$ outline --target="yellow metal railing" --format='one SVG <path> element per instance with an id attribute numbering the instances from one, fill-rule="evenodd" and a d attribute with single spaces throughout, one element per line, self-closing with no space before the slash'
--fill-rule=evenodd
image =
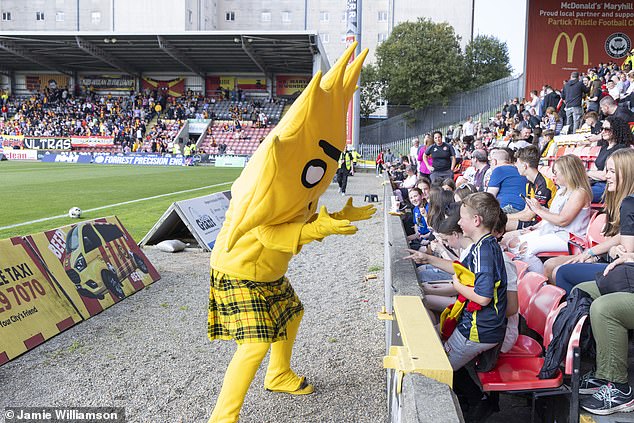
<path id="1" fill-rule="evenodd" d="M 384 367 L 396 370 L 399 378 L 399 386 L 404 374 L 411 373 L 418 373 L 451 386 L 453 381 L 453 371 L 445 352 L 438 334 L 424 306 L 420 297 L 412 296 L 394 296 L 393 301 L 394 312 L 403 344 L 402 346 L 390 346 L 389 353 L 383 360 Z"/>

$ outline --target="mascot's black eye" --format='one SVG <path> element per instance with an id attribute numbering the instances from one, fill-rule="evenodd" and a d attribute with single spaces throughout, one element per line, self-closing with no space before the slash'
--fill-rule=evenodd
<path id="1" fill-rule="evenodd" d="M 319 159 L 313 159 L 306 164 L 304 168 L 302 173 L 301 180 L 302 184 L 307 188 L 311 188 L 315 186 L 323 179 L 327 166 L 323 160 Z"/>

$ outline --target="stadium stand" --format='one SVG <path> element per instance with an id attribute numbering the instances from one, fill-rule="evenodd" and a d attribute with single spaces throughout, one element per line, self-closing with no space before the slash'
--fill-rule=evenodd
<path id="1" fill-rule="evenodd" d="M 568 272 L 561 288 L 546 284 L 560 280 L 553 268 L 579 256 L 581 262 L 593 263 L 607 260 L 634 261 L 634 248 L 621 238 L 620 247 L 606 248 L 618 233 L 618 220 L 619 208 L 624 198 L 634 194 L 630 171 L 621 170 L 632 166 L 634 112 L 634 71 L 619 69 L 614 63 L 606 63 L 583 74 L 571 74 L 572 83 L 601 86 L 603 101 L 598 101 L 600 112 L 573 124 L 573 114 L 567 116 L 561 90 L 546 86 L 531 92 L 531 99 L 512 98 L 487 122 L 475 122 L 469 118 L 442 135 L 447 157 L 439 155 L 439 161 L 455 156 L 455 188 L 446 183 L 430 184 L 427 174 L 419 173 L 417 186 L 424 195 L 415 220 L 406 194 L 401 203 L 392 208 L 394 215 L 401 215 L 405 237 L 410 240 L 420 227 L 432 227 L 436 241 L 409 245 L 421 253 L 416 260 L 427 267 L 426 272 L 417 272 L 423 298 L 429 312 L 434 314 L 424 300 L 428 294 L 453 297 L 458 293 L 451 284 L 441 284 L 431 279 L 422 281 L 421 275 L 432 278 L 431 263 L 438 263 L 437 259 L 427 259 L 432 255 L 452 259 L 463 259 L 470 247 L 457 246 L 453 240 L 429 225 L 429 211 L 439 209 L 433 203 L 439 200 L 438 190 L 462 191 L 467 185 L 475 183 L 487 192 L 492 168 L 501 165 L 493 161 L 475 168 L 474 152 L 479 160 L 497 149 L 507 149 L 511 159 L 517 150 L 534 144 L 541 155 L 538 173 L 558 184 L 558 195 L 566 195 L 566 186 L 587 192 L 585 180 L 591 179 L 592 203 L 585 196 L 583 203 L 573 207 L 569 199 L 553 213 L 533 199 L 539 189 L 532 180 L 514 195 L 527 197 L 526 209 L 533 211 L 533 220 L 520 227 L 520 234 L 527 234 L 535 227 L 541 244 L 547 235 L 557 234 L 570 247 L 554 251 L 539 251 L 527 257 L 527 250 L 514 245 L 510 253 L 521 276 L 518 288 L 519 313 L 529 325 L 519 327 L 521 333 L 512 349 L 493 360 L 494 366 L 486 371 L 479 371 L 479 383 L 484 389 L 482 404 L 460 402 L 467 421 L 480 421 L 475 410 L 485 409 L 488 416 L 498 407 L 496 391 L 520 393 L 531 398 L 531 420 L 537 411 L 536 402 L 552 393 L 568 396 L 567 408 L 560 413 L 562 420 L 578 421 L 580 405 L 586 412 L 605 414 L 633 410 L 634 400 L 625 382 L 618 380 L 621 391 L 610 391 L 613 396 L 601 410 L 587 398 L 579 397 L 579 386 L 587 382 L 579 380 L 580 364 L 578 358 L 585 354 L 582 327 L 593 322 L 598 325 L 599 316 L 585 317 L 571 323 L 574 327 L 571 338 L 565 340 L 562 371 L 552 378 L 540 379 L 536 376 L 544 362 L 544 355 L 553 337 L 552 328 L 555 319 L 564 306 L 562 300 L 573 284 L 595 277 L 596 270 L 573 276 Z M 433 144 L 418 147 L 418 152 L 402 145 L 385 169 L 393 189 L 397 188 L 413 159 L 417 170 L 427 169 L 415 161 L 422 148 L 429 152 Z M 606 81 L 619 79 L 622 92 L 617 104 L 606 91 Z M 614 156 L 617 177 L 606 174 L 606 162 L 616 151 L 628 153 L 628 166 L 621 153 Z M 546 260 L 545 276 L 527 271 L 536 261 L 541 265 Z M 571 231 L 560 231 L 578 217 L 583 224 Z M 435 268 L 439 279 L 452 278 L 449 269 Z M 442 206 L 445 218 L 461 205 Z M 464 380 L 454 378 L 454 391 L 462 392 Z M 606 181 L 612 180 L 612 192 L 604 194 Z M 585 111 L 591 103 L 585 94 L 582 103 Z M 384 161 L 386 153 L 384 148 L 376 159 Z M 574 215 L 562 220 L 567 210 L 572 210 Z M 517 167 L 512 160 L 503 166 Z M 420 139 L 429 138 L 427 134 L 419 134 Z M 572 126 L 580 128 L 573 133 Z M 457 201 L 464 197 L 455 195 Z"/>
<path id="2" fill-rule="evenodd" d="M 214 97 L 206 97 L 189 91 L 182 97 L 159 97 L 155 99 L 150 92 L 138 93 L 120 97 L 92 95 L 84 97 L 74 97 L 65 90 L 46 90 L 38 94 L 23 98 L 8 98 L 6 104 L 8 108 L 7 119 L 0 122 L 0 129 L 3 135 L 21 135 L 33 137 L 106 136 L 114 138 L 115 147 L 74 147 L 75 151 L 93 153 L 138 152 L 171 153 L 171 146 L 182 127 L 185 119 L 215 119 L 211 133 L 199 147 L 200 151 L 210 154 L 218 154 L 217 144 L 226 144 L 226 152 L 242 155 L 251 155 L 280 119 L 286 102 L 282 99 L 267 101 L 260 98 L 251 99 L 244 97 L 244 101 L 218 100 Z M 4 141 L 7 147 L 19 147 L 19 141 Z M 160 112 L 156 111 L 156 104 L 161 105 Z M 216 141 L 214 147 L 211 134 Z"/>

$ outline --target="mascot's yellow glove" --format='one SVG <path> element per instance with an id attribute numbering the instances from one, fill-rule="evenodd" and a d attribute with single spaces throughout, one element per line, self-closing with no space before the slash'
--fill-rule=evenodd
<path id="1" fill-rule="evenodd" d="M 376 212 L 376 208 L 371 204 L 360 207 L 356 207 L 352 205 L 352 197 L 349 197 L 345 205 L 340 211 L 336 212 L 330 214 L 331 217 L 338 220 L 344 220 L 355 221 L 366 220 L 372 217 L 375 212 Z"/>
<path id="2" fill-rule="evenodd" d="M 341 220 L 332 218 L 328 213 L 325 206 L 322 206 L 316 219 L 311 222 L 304 225 L 301 230 L 300 237 L 300 245 L 303 245 L 315 240 L 321 240 L 326 236 L 335 234 L 342 235 L 351 235 L 357 233 L 357 227 L 350 225 L 350 220 Z"/>

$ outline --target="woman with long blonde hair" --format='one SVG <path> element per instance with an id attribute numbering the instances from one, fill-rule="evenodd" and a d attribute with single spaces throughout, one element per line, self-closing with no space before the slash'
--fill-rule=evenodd
<path id="1" fill-rule="evenodd" d="M 634 214 L 629 213 L 627 209 L 630 204 L 634 207 L 634 149 L 623 149 L 615 152 L 607 159 L 606 166 L 607 185 L 604 195 L 605 204 L 604 209 L 606 216 L 606 223 L 602 233 L 609 239 L 568 260 L 568 262 L 557 269 L 554 278 L 557 285 L 569 292 L 573 287 L 579 283 L 592 279 L 596 273 L 604 270 L 607 264 L 598 262 L 602 255 L 610 253 L 611 249 L 616 248 L 611 253 L 617 255 L 616 247 L 622 243 L 621 239 L 623 224 L 628 219 L 634 222 Z"/>
<path id="2" fill-rule="evenodd" d="M 587 293 L 593 300 L 590 309 L 590 322 L 596 345 L 596 355 L 595 370 L 583 376 L 579 388 L 579 393 L 584 395 L 580 402 L 580 407 L 592 413 L 602 415 L 634 411 L 634 392 L 628 381 L 628 331 L 634 328 L 634 290 L 627 280 L 634 258 L 634 151 L 628 148 L 614 152 L 606 161 L 606 190 L 605 199 L 610 201 L 610 208 L 607 207 L 609 228 L 605 230 L 613 232 L 615 227 L 619 224 L 619 233 L 611 238 L 588 251 L 590 258 L 606 252 L 617 260 L 609 264 L 595 264 L 579 263 L 562 266 L 557 276 L 558 286 L 560 281 L 570 284 L 577 281 L 567 277 L 574 275 L 580 280 L 591 280 L 577 285 L 577 290 Z M 601 275 L 601 286 L 593 280 Z M 616 205 L 621 197 L 620 206 L 616 211 Z M 569 271 L 568 276 L 563 276 Z"/>
<path id="3" fill-rule="evenodd" d="M 547 251 L 562 252 L 568 251 L 568 241 L 571 233 L 581 237 L 585 237 L 591 214 L 590 206 L 592 195 L 584 164 L 577 156 L 567 155 L 559 158 L 555 163 L 553 168 L 554 180 L 559 188 L 549 208 L 543 207 L 536 199 L 530 198 L 525 199 L 527 205 L 541 220 L 538 224 L 522 230 L 510 232 L 506 237 L 510 248 L 528 262 L 530 271 L 543 273 L 543 265 L 540 259 L 535 256 L 539 253 Z"/>
<path id="4" fill-rule="evenodd" d="M 602 230 L 603 237 L 607 238 L 606 242 L 585 251 L 572 257 L 568 256 L 553 257 L 544 263 L 544 274 L 554 285 L 558 271 L 564 264 L 583 263 L 594 263 L 599 260 L 599 256 L 608 252 L 609 248 L 618 243 L 618 237 L 620 230 L 621 216 L 620 209 L 623 199 L 634 194 L 634 149 L 622 149 L 613 154 L 619 153 L 613 160 L 613 165 L 616 172 L 614 189 L 605 191 L 603 199 L 604 206 L 602 212 L 606 214 L 606 224 Z M 563 289 L 570 290 L 575 283 L 571 285 L 567 282 L 572 276 L 568 274 L 572 268 L 566 268 L 562 281 Z M 587 273 L 581 277 L 587 277 Z M 577 279 L 573 277 L 573 281 Z"/>

